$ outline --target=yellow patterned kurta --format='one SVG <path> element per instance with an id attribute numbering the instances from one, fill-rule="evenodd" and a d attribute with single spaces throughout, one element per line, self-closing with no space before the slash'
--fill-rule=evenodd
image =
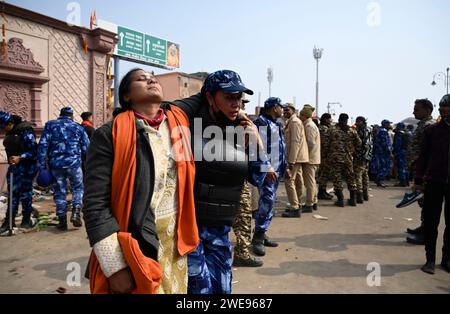
<path id="1" fill-rule="evenodd" d="M 163 272 L 163 280 L 158 292 L 160 294 L 186 294 L 188 277 L 187 272 L 187 256 L 181 257 L 178 252 L 176 244 L 177 242 L 176 226 L 178 202 L 177 195 L 177 172 L 176 163 L 171 154 L 172 145 L 170 137 L 170 132 L 166 118 L 157 131 L 146 124 L 142 119 L 137 121 L 144 126 L 148 136 L 153 154 L 155 167 L 155 186 L 150 208 L 155 213 L 156 227 L 160 243 L 158 255 L 158 261 L 161 265 Z"/>

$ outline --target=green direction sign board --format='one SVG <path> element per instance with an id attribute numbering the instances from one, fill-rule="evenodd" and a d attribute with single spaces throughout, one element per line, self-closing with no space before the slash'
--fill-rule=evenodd
<path id="1" fill-rule="evenodd" d="M 179 45 L 153 36 L 129 29 L 124 27 L 118 26 L 117 32 L 118 38 L 118 44 L 116 54 L 121 57 L 152 65 L 159 65 L 174 68 L 179 68 Z"/>

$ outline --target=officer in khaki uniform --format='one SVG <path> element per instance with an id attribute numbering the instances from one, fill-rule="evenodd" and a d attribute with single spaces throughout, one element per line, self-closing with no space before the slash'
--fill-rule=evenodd
<path id="1" fill-rule="evenodd" d="M 304 164 L 309 162 L 309 153 L 303 124 L 296 114 L 296 107 L 292 104 L 288 103 L 284 111 L 284 116 L 287 120 L 285 128 L 286 154 L 290 176 L 285 178 L 285 186 L 287 195 L 290 205 L 290 207 L 286 209 L 282 216 L 288 218 L 301 216 L 301 199 L 303 192 L 303 181 L 302 168 Z"/>
<path id="2" fill-rule="evenodd" d="M 302 213 L 310 213 L 314 210 L 317 210 L 317 204 L 318 200 L 317 197 L 318 191 L 316 183 L 316 172 L 321 162 L 321 142 L 319 129 L 312 119 L 313 112 L 315 111 L 315 108 L 306 104 L 300 113 L 300 118 L 304 126 L 307 145 L 308 147 L 309 159 L 308 163 L 302 164 L 302 171 L 306 189 L 306 202 L 302 209 Z"/>

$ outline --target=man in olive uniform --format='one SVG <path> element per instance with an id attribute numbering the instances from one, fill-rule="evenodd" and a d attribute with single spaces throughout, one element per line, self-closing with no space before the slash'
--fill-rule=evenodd
<path id="1" fill-rule="evenodd" d="M 355 176 L 353 169 L 353 156 L 355 152 L 361 145 L 361 141 L 356 131 L 348 126 L 349 116 L 344 113 L 340 115 L 338 124 L 334 127 L 330 129 L 329 140 L 331 169 L 333 169 L 333 180 L 335 192 L 338 199 L 334 205 L 344 208 L 343 184 L 344 179 L 350 192 L 350 198 L 348 202 L 349 206 L 356 206 L 356 192 L 357 190 Z"/>
<path id="2" fill-rule="evenodd" d="M 239 204 L 239 208 L 233 227 L 236 238 L 236 244 L 234 248 L 233 263 L 233 267 L 260 267 L 263 265 L 263 261 L 250 255 L 250 250 L 252 238 L 251 231 L 252 209 L 252 198 L 251 187 L 248 181 L 245 181 L 242 191 Z M 245 111 L 245 105 L 251 101 L 244 99 L 242 101 L 242 111 Z"/>
<path id="3" fill-rule="evenodd" d="M 332 118 L 329 113 L 326 113 L 321 116 L 319 129 L 320 133 L 321 147 L 321 164 L 319 170 L 319 184 L 318 199 L 323 200 L 330 200 L 334 197 L 331 194 L 327 193 L 327 184 L 331 179 L 331 173 L 329 157 L 329 139 L 328 141 L 330 126 L 331 128 Z"/>
<path id="4" fill-rule="evenodd" d="M 419 99 L 415 101 L 414 111 L 413 113 L 415 117 L 419 122 L 417 127 L 412 137 L 411 142 L 409 149 L 408 155 L 409 159 L 408 162 L 411 173 L 412 178 L 416 177 L 415 176 L 415 172 L 416 164 L 420 154 L 420 150 L 424 135 L 424 132 L 427 127 L 434 124 L 435 122 L 432 117 L 433 108 L 433 104 L 427 99 Z M 409 234 L 407 237 L 407 242 L 414 244 L 423 245 L 425 244 L 424 239 L 424 232 L 423 225 L 424 211 L 422 207 L 421 216 L 421 225 L 414 229 L 406 229 Z"/>
<path id="5" fill-rule="evenodd" d="M 354 170 L 356 179 L 357 189 L 357 203 L 361 204 L 365 201 L 369 201 L 369 196 L 368 192 L 369 184 L 369 179 L 368 175 L 369 167 L 369 163 L 372 158 L 373 148 L 372 132 L 368 126 L 365 118 L 361 116 L 356 118 L 356 130 L 358 135 L 362 142 L 362 144 L 356 151 L 354 157 Z"/>

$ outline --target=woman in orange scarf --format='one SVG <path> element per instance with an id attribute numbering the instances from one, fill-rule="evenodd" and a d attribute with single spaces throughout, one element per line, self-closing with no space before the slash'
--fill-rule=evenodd
<path id="1" fill-rule="evenodd" d="M 193 191 L 195 171 L 189 140 L 189 118 L 185 111 L 168 103 L 163 103 L 163 94 L 161 86 L 154 76 L 140 69 L 131 70 L 122 80 L 119 89 L 119 98 L 122 108 L 114 120 L 101 127 L 94 133 L 87 158 L 84 203 L 84 219 L 90 243 L 93 248 L 89 268 L 91 293 L 187 293 L 187 254 L 195 250 L 199 241 L 195 212 Z"/>

